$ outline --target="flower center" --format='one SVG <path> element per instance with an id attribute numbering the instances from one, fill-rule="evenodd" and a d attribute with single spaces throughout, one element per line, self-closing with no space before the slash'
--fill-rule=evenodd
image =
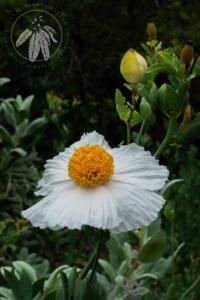
<path id="1" fill-rule="evenodd" d="M 114 171 L 114 164 L 113 157 L 104 149 L 98 145 L 88 145 L 77 148 L 71 157 L 68 163 L 68 174 L 72 179 L 75 183 L 83 187 L 91 188 L 99 186 L 104 184 L 108 182 L 112 176 Z"/>

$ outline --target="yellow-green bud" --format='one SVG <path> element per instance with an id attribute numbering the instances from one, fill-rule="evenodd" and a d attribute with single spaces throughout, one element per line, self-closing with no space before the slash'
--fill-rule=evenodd
<path id="1" fill-rule="evenodd" d="M 132 49 L 129 49 L 124 55 L 121 61 L 120 67 L 120 71 L 122 75 L 127 82 L 131 84 L 135 84 L 142 80 L 144 76 L 147 69 L 147 63 L 144 57 L 142 56 L 136 51 Z"/>
<path id="2" fill-rule="evenodd" d="M 151 40 L 156 40 L 157 36 L 157 29 L 155 23 L 153 21 L 149 21 L 147 24 L 147 29 L 148 39 Z"/>
<path id="3" fill-rule="evenodd" d="M 185 111 L 184 112 L 183 120 L 183 124 L 187 126 L 188 122 L 189 124 L 192 116 L 192 108 L 190 104 L 189 103 L 186 107 Z"/>
<path id="4" fill-rule="evenodd" d="M 185 64 L 186 68 L 189 68 L 193 61 L 194 57 L 194 50 L 192 45 L 192 41 L 191 40 L 187 40 L 189 41 L 186 41 L 185 45 L 182 50 L 180 54 L 180 58 L 183 63 Z"/>

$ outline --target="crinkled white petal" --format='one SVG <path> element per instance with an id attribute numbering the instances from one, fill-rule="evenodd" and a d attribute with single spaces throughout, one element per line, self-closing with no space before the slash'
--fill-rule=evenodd
<path id="1" fill-rule="evenodd" d="M 113 230 L 117 232 L 126 231 L 141 228 L 147 226 L 154 221 L 157 217 L 159 212 L 163 205 L 165 201 L 162 196 L 155 192 L 145 190 L 139 187 L 132 184 L 125 183 L 121 182 L 110 182 L 107 186 L 108 190 L 110 191 L 117 201 L 118 214 L 122 222 Z"/>
<path id="2" fill-rule="evenodd" d="M 68 166 L 68 162 L 71 156 L 71 155 L 67 148 L 65 151 L 60 153 L 52 159 L 47 160 L 46 164 L 45 165 L 45 170 L 43 176 L 43 178 L 38 182 L 37 189 L 39 189 L 35 194 L 35 195 L 40 196 L 45 196 L 55 189 L 59 189 L 59 186 L 65 184 L 65 182 L 71 180 L 68 175 L 68 170 L 67 172 Z"/>
<path id="3" fill-rule="evenodd" d="M 113 228 L 119 225 L 121 221 L 118 215 L 117 207 L 115 198 L 112 195 L 104 186 L 99 187 L 95 189 L 86 189 L 78 187 L 73 182 L 68 182 L 65 187 L 59 187 L 58 192 L 52 192 L 30 208 L 22 212 L 23 217 L 28 218 L 34 227 L 58 229 L 66 227 L 70 229 L 80 229 L 84 225 L 89 225 L 98 228 L 106 229 L 109 228 Z"/>
<path id="4" fill-rule="evenodd" d="M 133 184 L 144 189 L 155 191 L 153 190 L 160 190 L 164 187 L 165 183 L 169 176 L 169 172 L 165 166 L 161 166 L 158 161 L 153 157 L 149 151 L 145 151 L 144 148 L 135 144 L 129 144 L 131 145 L 123 146 L 110 150 L 110 154 L 114 157 L 115 171 L 111 181 L 120 182 L 124 182 Z"/>
<path id="5" fill-rule="evenodd" d="M 84 133 L 81 137 L 80 141 L 76 142 L 70 146 L 69 150 L 73 152 L 76 148 L 86 145 L 99 145 L 106 149 L 110 149 L 110 147 L 106 140 L 105 139 L 103 135 L 101 135 L 95 131 L 88 133 Z"/>

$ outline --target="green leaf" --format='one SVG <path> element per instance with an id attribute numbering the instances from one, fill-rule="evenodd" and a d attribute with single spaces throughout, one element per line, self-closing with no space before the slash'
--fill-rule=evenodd
<path id="1" fill-rule="evenodd" d="M 21 274 L 23 272 L 25 272 L 30 279 L 32 283 L 33 282 L 37 280 L 37 277 L 35 269 L 29 264 L 23 261 L 19 261 L 21 260 L 13 262 L 13 264 L 18 273 Z"/>
<path id="2" fill-rule="evenodd" d="M 149 118 L 152 112 L 151 107 L 147 100 L 143 97 L 140 104 L 140 114 L 143 120 L 145 120 Z"/>
<path id="3" fill-rule="evenodd" d="M 78 280 L 76 283 L 76 288 L 74 292 L 74 300 L 84 300 L 85 295 L 87 286 L 87 280 L 85 279 L 81 280 Z"/>
<path id="4" fill-rule="evenodd" d="M 158 92 L 159 102 L 160 108 L 161 110 L 167 112 L 165 111 L 171 110 L 174 112 L 179 112 L 180 106 L 181 103 L 180 103 L 178 94 L 177 94 L 176 90 L 169 85 L 165 83 L 160 88 Z"/>
<path id="5" fill-rule="evenodd" d="M 98 261 L 101 267 L 102 267 L 106 274 L 109 278 L 111 282 L 114 282 L 115 276 L 116 276 L 115 271 L 111 264 L 110 264 L 106 261 L 102 259 L 99 259 Z"/>
<path id="6" fill-rule="evenodd" d="M 124 259 L 127 259 L 126 251 L 125 250 L 120 243 L 120 242 L 117 235 L 116 234 L 112 234 L 110 239 L 107 241 L 106 245 L 109 251 L 109 253 L 111 264 L 115 269 L 119 268 L 119 267 L 121 263 Z"/>
<path id="7" fill-rule="evenodd" d="M 84 300 L 104 300 L 106 299 L 106 295 L 104 291 L 100 285 L 99 284 L 95 275 L 91 282 L 90 280 L 86 286 L 86 292 L 85 290 Z"/>
<path id="8" fill-rule="evenodd" d="M 135 110 L 132 115 L 130 122 L 130 126 L 133 127 L 138 124 L 142 122 L 142 118 L 139 112 Z"/>
<path id="9" fill-rule="evenodd" d="M 44 297 L 43 300 L 55 300 L 56 298 L 56 291 L 52 291 Z"/>
<path id="10" fill-rule="evenodd" d="M 168 205 L 170 204 L 167 204 L 164 209 L 164 214 L 167 219 L 171 222 L 173 222 L 175 219 L 175 210 L 173 208 Z"/>
<path id="11" fill-rule="evenodd" d="M 173 64 L 174 63 L 168 63 L 165 61 L 161 61 L 158 63 L 156 63 L 148 68 L 147 70 L 147 74 L 153 75 L 154 76 L 158 74 L 159 73 L 164 73 L 169 74 L 175 76 L 177 75 L 177 71 Z"/>
<path id="12" fill-rule="evenodd" d="M 38 118 L 29 124 L 29 125 L 26 132 L 26 136 L 29 136 L 35 133 L 35 132 L 46 124 L 46 120 L 45 117 L 42 117 Z"/>
<path id="13" fill-rule="evenodd" d="M 152 107 L 152 108 L 156 108 L 157 104 L 158 93 L 158 89 L 155 83 L 153 82 L 152 81 L 152 86 L 147 96 L 147 98 Z"/>
<path id="14" fill-rule="evenodd" d="M 11 147 L 14 143 L 14 142 L 11 135 L 10 134 L 7 130 L 7 129 L 0 125 L 0 140 L 1 138 L 3 142 L 8 143 Z"/>
<path id="15" fill-rule="evenodd" d="M 119 274 L 123 276 L 127 276 L 126 275 L 128 272 L 130 266 L 127 260 L 123 260 L 125 261 L 122 261 L 121 266 L 120 264 L 118 271 L 117 269 L 117 274 Z"/>
<path id="16" fill-rule="evenodd" d="M 170 63 L 172 59 L 172 55 L 174 54 L 172 54 L 167 51 L 159 51 L 157 55 L 158 55 L 158 59 L 159 58 L 166 62 L 166 63 Z"/>
<path id="17" fill-rule="evenodd" d="M 25 119 L 23 122 L 16 127 L 16 132 L 17 136 L 21 138 L 25 137 L 26 134 L 28 129 L 28 123 L 29 123 L 28 119 Z"/>
<path id="18" fill-rule="evenodd" d="M 0 86 L 1 86 L 11 81 L 10 80 L 10 79 L 5 77 L 1 77 L 3 78 L 0 78 Z"/>
<path id="19" fill-rule="evenodd" d="M 161 194 L 164 195 L 165 195 L 166 192 L 167 194 L 168 190 L 175 184 L 184 182 L 183 181 L 183 179 L 176 179 L 169 181 L 165 186 L 162 191 Z"/>
<path id="20" fill-rule="evenodd" d="M 192 71 L 192 75 L 197 76 L 199 76 L 200 74 L 200 57 L 198 57 L 197 61 L 196 61 Z"/>
<path id="21" fill-rule="evenodd" d="M 27 152 L 21 148 L 14 148 L 10 150 L 10 153 L 16 153 L 22 157 L 25 157 L 27 154 Z"/>
<path id="22" fill-rule="evenodd" d="M 147 69 L 146 74 L 157 75 L 157 73 L 161 72 L 165 71 L 164 70 L 163 66 L 159 63 L 155 63 L 157 64 L 154 64 Z"/>
<path id="23" fill-rule="evenodd" d="M 144 245 L 139 254 L 139 260 L 145 263 L 155 262 L 156 261 L 163 255 L 165 251 L 167 246 L 166 235 L 163 229 L 161 231 L 155 234 L 152 239 L 151 239 Z"/>
<path id="24" fill-rule="evenodd" d="M 20 300 L 27 300 L 32 299 L 32 293 L 33 291 L 32 286 L 33 274 L 28 273 L 27 270 L 22 270 L 20 276 L 20 282 L 19 287 L 21 291 L 21 296 Z"/>
<path id="25" fill-rule="evenodd" d="M 151 40 L 147 42 L 147 45 L 151 47 L 155 47 L 157 45 L 158 41 L 154 39 L 155 40 Z"/>
<path id="26" fill-rule="evenodd" d="M 120 118 L 123 122 L 127 123 L 129 119 L 131 114 L 131 110 L 126 103 L 125 96 L 124 98 L 120 91 L 121 90 L 116 89 L 115 100 L 116 105 L 116 109 Z"/>
<path id="27" fill-rule="evenodd" d="M 151 223 L 147 228 L 147 238 L 152 238 L 156 233 L 160 232 L 161 228 L 161 218 L 159 215 L 156 220 Z"/>
<path id="28" fill-rule="evenodd" d="M 130 91 L 132 91 L 132 85 L 127 83 L 124 83 L 124 86 Z"/>
<path id="29" fill-rule="evenodd" d="M 105 300 L 106 298 L 105 292 L 104 291 L 101 287 L 97 281 L 97 279 L 95 275 L 94 278 L 90 281 L 86 279 L 80 280 L 82 281 L 77 281 L 74 300 Z"/>
<path id="30" fill-rule="evenodd" d="M 1 296 L 5 297 L 1 300 L 4 300 L 4 298 L 7 300 L 16 300 L 16 297 L 15 299 L 14 295 L 10 289 L 2 287 L 0 287 L 0 296 Z"/>
<path id="31" fill-rule="evenodd" d="M 74 267 L 71 272 L 69 277 L 68 284 L 68 289 L 69 297 L 73 296 L 73 295 L 75 288 L 77 277 L 77 272 L 76 267 Z"/>
<path id="32" fill-rule="evenodd" d="M 44 284 L 45 279 L 43 278 L 41 278 L 39 279 L 33 283 L 33 296 L 36 296 L 38 293 L 43 292 Z"/>
<path id="33" fill-rule="evenodd" d="M 60 290 L 58 289 L 62 288 L 62 281 L 61 272 L 63 272 L 70 267 L 67 265 L 63 265 L 54 270 L 51 274 L 48 279 L 45 283 L 45 292 L 47 293 L 53 290 Z"/>
<path id="34" fill-rule="evenodd" d="M 11 103 L 7 101 L 4 101 L 1 106 L 3 110 L 5 118 L 8 123 L 14 127 L 16 126 L 16 122 L 15 111 Z"/>
<path id="35" fill-rule="evenodd" d="M 32 287 L 30 279 L 24 271 L 21 272 L 19 279 L 15 273 L 14 269 L 10 270 L 12 271 L 7 271 L 6 269 L 4 275 L 9 285 L 9 286 L 17 300 L 31 300 L 32 298 Z"/>
<path id="36" fill-rule="evenodd" d="M 152 263 L 141 263 L 136 270 L 133 270 L 133 271 L 130 278 L 132 280 L 134 280 L 143 276 L 143 274 L 150 274 L 156 278 L 157 280 L 161 280 L 165 277 L 164 276 L 169 270 L 171 266 L 172 261 L 172 257 L 166 259 L 165 258 L 161 258 L 157 261 Z"/>
<path id="37" fill-rule="evenodd" d="M 22 95 L 17 95 L 17 96 L 14 102 L 15 107 L 17 110 L 18 111 L 24 110 L 23 109 L 23 100 L 21 96 Z"/>
<path id="38" fill-rule="evenodd" d="M 23 109 L 27 111 L 27 113 L 29 113 L 33 99 L 34 99 L 34 95 L 32 95 L 28 96 L 28 97 L 24 99 L 22 106 Z"/>

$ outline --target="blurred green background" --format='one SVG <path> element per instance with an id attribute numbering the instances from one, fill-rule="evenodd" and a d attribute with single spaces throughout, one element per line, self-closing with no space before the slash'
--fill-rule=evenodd
<path id="1" fill-rule="evenodd" d="M 0 169 L 1 174 L 0 191 L 0 263 L 6 264 L 16 259 L 31 259 L 35 265 L 43 263 L 48 270 L 48 264 L 52 268 L 66 262 L 73 264 L 82 265 L 92 247 L 93 241 L 86 232 L 73 232 L 63 231 L 59 232 L 41 231 L 37 229 L 33 229 L 22 220 L 20 216 L 21 209 L 31 205 L 33 201 L 33 191 L 37 181 L 42 173 L 44 161 L 54 155 L 79 138 L 84 131 L 96 130 L 104 135 L 113 147 L 125 139 L 126 129 L 119 119 L 115 110 L 114 95 L 116 87 L 120 88 L 124 93 L 123 80 L 119 71 L 120 60 L 125 51 L 130 48 L 142 51 L 141 42 L 147 41 L 146 26 L 148 19 L 153 17 L 158 29 L 158 39 L 163 42 L 164 47 L 173 47 L 178 55 L 186 39 L 192 39 L 196 56 L 200 55 L 200 2 L 196 0 L 186 1 L 165 1 L 103 0 L 43 1 L 44 4 L 53 5 L 56 12 L 61 12 L 64 20 L 67 46 L 65 50 L 61 50 L 57 59 L 49 63 L 47 67 L 35 69 L 12 58 L 5 47 L 5 26 L 15 9 L 23 7 L 26 1 L 18 0 L 0 0 L 0 26 L 1 30 L 0 43 L 0 77 L 7 77 L 12 80 L 1 88 L 1 98 L 10 98 L 20 94 L 23 99 L 30 95 L 35 95 L 31 110 L 26 115 L 30 122 L 43 116 L 47 121 L 38 132 L 34 131 L 26 136 L 22 135 L 16 147 L 22 148 L 27 152 L 28 156 L 17 153 L 13 156 L 9 152 L 9 143 L 5 145 L 0 141 L 1 160 Z M 200 161 L 199 146 L 200 138 L 199 129 L 186 137 L 185 145 L 175 145 L 165 152 L 161 159 L 164 164 L 167 160 L 173 178 L 184 178 L 184 183 L 171 190 L 168 196 L 176 214 L 174 239 L 177 244 L 184 241 L 185 245 L 176 263 L 175 278 L 180 285 L 190 285 L 196 278 L 199 273 L 200 263 L 200 228 L 199 224 L 200 206 Z M 161 140 L 163 136 L 162 116 L 158 117 L 157 122 L 151 123 L 143 143 L 153 151 L 157 141 Z M 200 79 L 196 78 L 191 87 L 191 104 L 195 112 L 200 110 Z M 14 134 L 12 127 L 2 115 L 0 121 L 3 125 L 7 124 L 9 130 Z M 166 220 L 165 227 L 170 231 L 170 226 Z M 193 299 L 200 299 L 197 291 Z M 31 257 L 31 253 L 37 253 L 36 257 Z M 23 120 L 23 116 L 17 116 Z"/>

